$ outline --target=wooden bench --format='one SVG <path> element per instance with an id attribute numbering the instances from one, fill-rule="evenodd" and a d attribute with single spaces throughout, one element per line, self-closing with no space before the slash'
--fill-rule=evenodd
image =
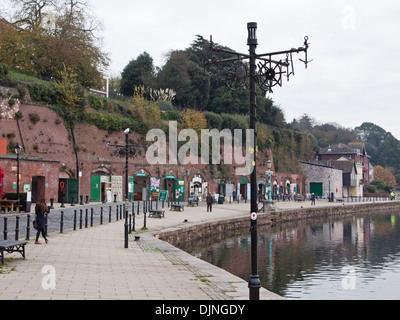
<path id="1" fill-rule="evenodd" d="M 18 241 L 2 240 L 4 241 L 0 241 L 1 264 L 4 265 L 4 253 L 5 251 L 9 253 L 17 252 L 21 253 L 22 256 L 25 260 L 25 245 L 29 242 L 25 241 Z"/>
<path id="2" fill-rule="evenodd" d="M 173 211 L 171 210 L 176 211 L 184 211 L 184 205 L 180 204 L 171 204 L 171 209 L 169 210 Z"/>
<path id="3" fill-rule="evenodd" d="M 149 217 L 151 217 L 155 216 L 159 218 L 161 218 L 165 216 L 165 210 L 149 210 Z"/>

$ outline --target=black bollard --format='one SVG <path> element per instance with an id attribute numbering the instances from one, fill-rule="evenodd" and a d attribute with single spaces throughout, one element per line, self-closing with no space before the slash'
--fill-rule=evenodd
<path id="1" fill-rule="evenodd" d="M 84 228 L 83 227 L 83 211 L 84 210 L 80 209 L 80 229 Z"/>
<path id="2" fill-rule="evenodd" d="M 80 195 L 80 205 L 84 205 L 83 199 L 83 195 Z"/>
<path id="3" fill-rule="evenodd" d="M 60 226 L 60 232 L 62 235 L 63 231 L 63 225 L 64 217 L 64 213 L 65 212 L 61 211 Z"/>
<path id="4" fill-rule="evenodd" d="M 16 221 L 15 236 L 15 241 L 18 241 L 19 237 L 19 223 L 20 217 L 18 216 L 16 217 Z"/>
<path id="5" fill-rule="evenodd" d="M 73 230 L 76 231 L 77 221 L 77 210 L 74 210 L 73 226 Z"/>
<path id="6" fill-rule="evenodd" d="M 6 217 L 4 217 L 4 227 L 3 236 L 4 240 L 8 240 L 8 229 L 7 231 L 8 223 L 7 225 L 8 218 Z"/>
<path id="7" fill-rule="evenodd" d="M 100 225 L 103 225 L 103 207 L 101 207 L 100 210 Z"/>
<path id="8" fill-rule="evenodd" d="M 29 241 L 30 239 L 30 223 L 31 217 L 28 213 L 27 217 L 27 221 L 26 234 L 26 240 Z"/>
<path id="9" fill-rule="evenodd" d="M 93 227 L 93 223 L 94 213 L 93 208 L 91 208 L 91 213 L 90 222 L 90 226 Z"/>
<path id="10" fill-rule="evenodd" d="M 50 201 L 51 202 L 50 209 L 54 209 L 54 198 L 51 198 Z"/>
<path id="11" fill-rule="evenodd" d="M 112 215 L 111 217 L 112 213 L 112 208 L 113 207 L 109 206 L 109 223 L 111 223 L 112 219 Z"/>
<path id="12" fill-rule="evenodd" d="M 88 209 L 85 209 L 85 228 L 88 228 Z"/>
<path id="13" fill-rule="evenodd" d="M 90 196 L 86 195 L 86 204 L 89 204 L 89 197 Z"/>
<path id="14" fill-rule="evenodd" d="M 117 194 L 114 194 L 114 203 L 117 203 Z"/>

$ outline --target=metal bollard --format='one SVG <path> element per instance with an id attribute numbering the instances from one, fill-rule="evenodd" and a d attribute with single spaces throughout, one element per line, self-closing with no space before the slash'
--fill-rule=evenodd
<path id="1" fill-rule="evenodd" d="M 60 226 L 60 233 L 63 233 L 63 227 L 64 213 L 65 212 L 61 211 Z"/>
<path id="2" fill-rule="evenodd" d="M 84 210 L 80 209 L 80 229 L 82 229 L 83 225 L 82 227 L 83 223 L 83 211 Z"/>
<path id="3" fill-rule="evenodd" d="M 71 198 L 72 202 L 71 200 L 71 206 L 75 206 L 74 200 L 75 202 L 75 198 L 73 195 Z"/>
<path id="4" fill-rule="evenodd" d="M 111 214 L 112 216 L 112 209 L 110 205 L 109 207 L 109 223 L 111 223 L 112 219 Z"/>
<path id="5" fill-rule="evenodd" d="M 93 227 L 93 220 L 94 216 L 93 218 L 94 215 L 93 208 L 91 208 L 91 213 L 90 222 L 90 226 Z"/>
<path id="6" fill-rule="evenodd" d="M 100 210 L 100 224 L 103 225 L 103 207 L 101 207 Z"/>
<path id="7" fill-rule="evenodd" d="M 73 230 L 76 231 L 77 219 L 77 210 L 74 210 L 73 226 Z"/>
<path id="8" fill-rule="evenodd" d="M 8 223 L 7 225 L 8 218 L 6 217 L 4 217 L 4 230 L 3 232 L 4 240 L 8 240 L 8 229 L 7 231 Z"/>
<path id="9" fill-rule="evenodd" d="M 88 209 L 85 209 L 85 228 L 88 228 Z"/>
<path id="10" fill-rule="evenodd" d="M 15 240 L 18 241 L 19 237 L 19 223 L 20 217 L 18 216 L 16 217 L 16 221 L 15 236 Z"/>
<path id="11" fill-rule="evenodd" d="M 28 213 L 27 217 L 27 221 L 26 234 L 26 240 L 29 241 L 30 239 L 30 225 L 31 217 Z"/>
<path id="12" fill-rule="evenodd" d="M 80 195 L 80 205 L 84 205 L 83 199 L 83 195 Z"/>

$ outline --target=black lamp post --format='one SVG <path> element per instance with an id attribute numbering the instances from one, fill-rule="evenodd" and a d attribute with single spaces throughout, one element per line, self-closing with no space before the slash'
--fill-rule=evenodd
<path id="1" fill-rule="evenodd" d="M 107 147 L 115 147 L 115 155 L 125 159 L 125 217 L 125 226 L 124 224 L 125 232 L 125 248 L 128 248 L 128 204 L 129 193 L 128 189 L 129 185 L 129 165 L 128 160 L 135 157 L 137 152 L 136 149 L 138 147 L 144 147 L 136 144 L 129 144 L 129 136 L 130 130 L 129 128 L 124 131 L 125 137 L 125 145 L 119 145 L 107 143 Z"/>
<path id="2" fill-rule="evenodd" d="M 20 203 L 20 194 L 19 190 L 20 180 L 19 175 L 20 177 L 20 154 L 22 150 L 22 145 L 21 147 L 19 143 L 17 143 L 17 145 L 15 149 L 15 152 L 17 156 L 17 200 L 19 205 Z"/>
<path id="3" fill-rule="evenodd" d="M 282 86 L 283 75 L 286 75 L 287 79 L 294 74 L 294 68 L 292 54 L 294 53 L 305 52 L 305 60 L 301 60 L 307 68 L 309 62 L 308 57 L 308 47 L 309 49 L 308 37 L 305 37 L 304 47 L 294 48 L 288 50 L 257 55 L 256 50 L 258 43 L 256 34 L 257 28 L 257 23 L 253 22 L 247 24 L 248 32 L 248 37 L 249 55 L 215 47 L 211 36 L 210 45 L 211 52 L 230 54 L 234 58 L 222 59 L 218 60 L 213 56 L 204 65 L 232 63 L 227 69 L 226 83 L 229 89 L 236 90 L 247 87 L 247 82 L 249 79 L 250 101 L 250 130 L 254 130 L 254 147 L 255 153 L 253 165 L 253 170 L 251 174 L 251 273 L 249 284 L 249 290 L 250 300 L 259 300 L 259 290 L 261 286 L 257 269 L 257 215 L 258 211 L 257 196 L 257 141 L 257 132 L 256 128 L 257 122 L 257 85 L 264 93 L 268 92 L 273 93 L 272 88 L 278 85 Z M 281 56 L 287 57 L 279 60 L 273 60 L 273 56 Z M 241 61 L 249 60 L 249 73 L 247 65 Z"/>

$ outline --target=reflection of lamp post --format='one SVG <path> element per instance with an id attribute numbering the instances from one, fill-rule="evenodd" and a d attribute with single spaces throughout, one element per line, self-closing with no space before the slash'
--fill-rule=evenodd
<path id="1" fill-rule="evenodd" d="M 19 179 L 20 171 L 20 154 L 22 150 L 22 146 L 18 143 L 15 149 L 15 152 L 17 156 L 17 198 L 18 203 L 19 205 L 20 201 L 19 184 L 20 183 Z"/>
<path id="2" fill-rule="evenodd" d="M 271 160 L 269 160 L 268 159 L 267 164 L 268 171 L 266 172 L 268 176 L 268 202 L 272 202 L 272 198 L 271 183 L 271 178 L 272 170 L 271 172 L 272 164 Z"/>

